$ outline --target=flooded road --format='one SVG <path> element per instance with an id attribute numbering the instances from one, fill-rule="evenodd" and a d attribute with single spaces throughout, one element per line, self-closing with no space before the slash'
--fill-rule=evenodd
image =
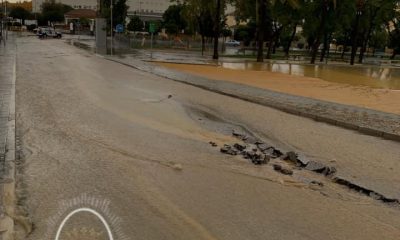
<path id="1" fill-rule="evenodd" d="M 239 70 L 260 71 L 265 71 L 281 73 L 298 76 L 317 78 L 330 82 L 337 83 L 348 84 L 354 86 L 364 86 L 382 89 L 391 89 L 400 90 L 400 68 L 380 66 L 353 66 L 353 67 L 335 64 L 323 65 L 312 65 L 288 63 L 285 62 L 279 63 L 279 61 L 272 63 L 265 63 L 247 62 L 243 63 L 227 62 L 221 62 L 220 64 L 223 68 Z"/>
<path id="2" fill-rule="evenodd" d="M 394 79 L 386 80 L 377 80 L 366 77 L 358 72 L 363 71 L 368 72 L 370 68 L 356 67 L 354 71 L 346 67 L 338 67 L 338 71 L 333 70 L 337 67 L 278 64 L 236 63 L 222 63 L 222 66 L 180 64 L 166 63 L 158 63 L 162 66 L 195 75 L 205 77 L 210 79 L 227 81 L 237 83 L 263 88 L 279 92 L 348 105 L 352 105 L 392 113 L 400 114 L 400 91 L 396 89 L 374 88 L 362 85 L 355 84 L 360 82 L 378 85 L 379 84 L 384 85 L 397 86 L 398 82 Z M 303 76 L 300 75 L 314 75 L 325 76 L 333 81 L 327 81 L 320 78 Z M 354 85 L 346 83 L 345 79 L 353 80 Z M 340 72 L 341 68 L 349 70 L 346 72 Z M 392 69 L 397 73 L 398 69 Z"/>
<path id="3" fill-rule="evenodd" d="M 280 73 L 296 76 L 316 78 L 329 82 L 349 85 L 357 87 L 361 86 L 379 89 L 400 90 L 400 67 L 384 65 L 383 66 L 373 65 L 362 65 L 350 66 L 344 63 L 334 63 L 314 65 L 290 62 L 285 60 L 275 60 L 270 62 L 258 63 L 252 60 L 251 61 L 238 58 L 223 57 L 217 62 L 210 60 L 210 56 L 201 56 L 200 52 L 177 50 L 172 51 L 168 49 L 162 50 L 158 49 L 153 51 L 151 60 L 149 51 L 141 49 L 114 49 L 115 54 L 124 57 L 133 57 L 139 59 L 175 63 L 186 63 L 197 64 L 218 65 L 224 69 L 238 70 Z M 81 39 L 67 39 L 66 42 L 77 47 L 95 52 L 93 39 Z M 227 48 L 226 55 L 238 51 L 238 48 Z"/>
<path id="4" fill-rule="evenodd" d="M 228 156 L 220 153 L 220 146 L 239 141 L 232 136 L 232 130 L 242 129 L 279 148 L 298 152 L 320 162 L 336 167 L 341 175 L 361 182 L 370 188 L 399 198 L 400 164 L 398 158 L 400 151 L 399 143 L 388 141 L 320 123 L 265 107 L 179 83 L 112 62 L 57 40 L 20 39 L 18 43 L 17 82 L 17 134 L 21 142 L 23 161 L 19 177 L 20 209 L 26 210 L 35 227 L 30 234 L 19 239 L 51 239 L 57 227 L 66 215 L 64 210 L 70 207 L 81 208 L 89 205 L 104 216 L 118 239 L 228 239 L 232 240 L 253 239 L 291 240 L 326 239 L 396 239 L 400 239 L 400 217 L 398 208 L 333 183 L 329 178 L 289 165 L 294 175 L 284 175 L 274 170 L 272 164 L 257 166 L 239 156 Z M 76 214 L 61 233 L 65 239 L 84 239 L 78 226 L 89 229 L 97 239 L 105 239 L 106 230 L 101 231 L 101 223 L 92 216 Z M 218 147 L 210 145 L 210 141 L 216 143 Z"/>

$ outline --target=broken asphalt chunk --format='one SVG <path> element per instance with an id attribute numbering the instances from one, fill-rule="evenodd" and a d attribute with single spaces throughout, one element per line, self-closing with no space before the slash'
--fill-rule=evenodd
<path id="1" fill-rule="evenodd" d="M 258 144 L 256 143 L 257 146 L 260 151 L 265 151 L 269 148 L 272 147 L 264 143 L 260 144 Z"/>
<path id="2" fill-rule="evenodd" d="M 301 167 L 305 167 L 310 161 L 309 159 L 304 156 L 298 156 L 297 160 L 298 162 L 301 166 Z"/>
<path id="3" fill-rule="evenodd" d="M 310 161 L 305 167 L 305 169 L 319 173 L 320 173 L 326 176 L 330 176 L 336 173 L 337 171 L 335 167 L 333 167 L 327 166 L 321 163 L 314 161 Z"/>
<path id="4" fill-rule="evenodd" d="M 241 151 L 245 150 L 247 146 L 243 144 L 237 143 L 235 145 L 234 143 L 234 148 L 235 148 L 240 151 Z"/>
<path id="5" fill-rule="evenodd" d="M 324 174 L 326 176 L 330 176 L 336 173 L 337 171 L 335 167 L 329 167 L 329 166 L 325 168 L 322 172 L 322 174 Z"/>
<path id="6" fill-rule="evenodd" d="M 288 152 L 285 154 L 281 156 L 282 160 L 284 160 L 292 162 L 296 164 L 297 164 L 297 154 L 295 152 L 291 151 L 289 152 Z"/>
<path id="7" fill-rule="evenodd" d="M 305 169 L 316 172 L 320 172 L 321 173 L 325 170 L 326 166 L 318 162 L 314 161 L 310 161 L 306 166 Z"/>
<path id="8" fill-rule="evenodd" d="M 238 152 L 234 149 L 233 150 L 232 146 L 225 144 L 220 150 L 220 152 L 230 155 L 237 155 Z"/>
<path id="9" fill-rule="evenodd" d="M 276 171 L 280 171 L 282 168 L 282 166 L 278 164 L 274 164 L 273 167 L 274 170 Z"/>
<path id="10" fill-rule="evenodd" d="M 269 156 L 262 154 L 255 154 L 252 159 L 253 160 L 251 160 L 253 164 L 257 165 L 261 165 L 266 164 L 269 162 L 270 158 Z"/>
<path id="11" fill-rule="evenodd" d="M 278 164 L 274 164 L 273 167 L 274 170 L 282 174 L 287 175 L 293 175 L 293 171 L 287 168 L 283 167 L 282 166 Z"/>
<path id="12" fill-rule="evenodd" d="M 245 133 L 241 132 L 237 130 L 233 130 L 232 135 L 236 137 L 240 137 L 245 136 Z"/>

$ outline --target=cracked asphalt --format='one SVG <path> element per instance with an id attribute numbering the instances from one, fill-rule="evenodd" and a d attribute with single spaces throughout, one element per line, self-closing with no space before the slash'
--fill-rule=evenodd
<path id="1" fill-rule="evenodd" d="M 19 221 L 18 234 L 19 239 L 41 239 L 45 236 L 53 236 L 55 230 L 50 222 L 61 222 L 63 208 L 59 206 L 84 194 L 99 200 L 91 201 L 110 222 L 111 227 L 118 239 L 375 239 L 400 239 L 400 209 L 349 190 L 318 175 L 295 169 L 294 176 L 284 176 L 274 171 L 271 165 L 255 166 L 240 158 L 219 154 L 219 148 L 210 147 L 209 140 L 220 145 L 237 141 L 228 132 L 229 128 L 241 127 L 282 149 L 295 151 L 320 162 L 335 166 L 341 176 L 386 195 L 399 198 L 400 144 L 292 115 L 266 107 L 180 83 L 113 62 L 67 44 L 61 40 L 39 40 L 28 36 L 17 39 L 17 80 L 16 93 L 17 135 L 21 140 L 23 163 L 18 193 L 25 199 L 18 207 L 26 209 L 34 226 L 33 231 L 27 234 Z M 84 226 L 92 230 L 97 239 L 106 239 L 100 225 L 87 216 L 76 215 L 62 233 L 65 239 L 83 233 L 76 230 L 77 226 Z M 322 181 L 324 186 L 316 189 L 306 184 L 310 180 Z M 78 200 L 71 203 L 80 206 L 86 204 Z M 102 201 L 108 202 L 108 211 L 104 210 Z"/>

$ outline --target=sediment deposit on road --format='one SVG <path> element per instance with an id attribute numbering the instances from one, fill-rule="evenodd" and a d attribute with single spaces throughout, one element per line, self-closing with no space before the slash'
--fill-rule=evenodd
<path id="1" fill-rule="evenodd" d="M 255 164 L 239 155 L 220 153 L 224 145 L 245 144 L 243 135 L 240 139 L 232 133 L 240 131 L 285 153 L 292 151 L 313 161 L 335 168 L 339 176 L 390 197 L 399 198 L 400 143 L 361 134 L 285 113 L 266 107 L 183 84 L 107 60 L 54 39 L 42 41 L 32 38 L 20 38 L 18 42 L 17 83 L 17 133 L 21 141 L 23 164 L 20 192 L 24 193 L 23 205 L 35 227 L 26 239 L 40 239 L 55 230 L 49 228 L 48 220 L 57 215 L 63 202 L 86 194 L 108 202 L 110 211 L 119 218 L 118 231 L 128 239 L 360 239 L 400 239 L 400 211 L 398 206 L 386 203 L 333 182 L 330 177 L 302 168 L 284 159 L 272 158 L 262 164 Z M 98 226 L 82 216 L 75 220 L 98 232 Z M 63 233 L 73 237 L 75 224 L 70 224 Z"/>

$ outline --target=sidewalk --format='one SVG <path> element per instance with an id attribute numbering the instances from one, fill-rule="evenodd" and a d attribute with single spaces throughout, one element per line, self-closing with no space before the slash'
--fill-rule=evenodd
<path id="1" fill-rule="evenodd" d="M 215 92 L 237 98 L 274 108 L 293 114 L 310 118 L 322 122 L 361 132 L 365 134 L 376 136 L 395 141 L 400 141 L 400 115 L 389 113 L 358 107 L 298 96 L 282 93 L 247 85 L 220 80 L 213 80 L 166 68 L 150 63 L 141 61 L 129 56 L 120 57 L 116 56 L 104 56 L 108 59 L 117 62 L 164 77 Z"/>
<path id="2" fill-rule="evenodd" d="M 10 33 L 6 46 L 2 45 L 0 47 L 0 192 L 0 238 L 5 240 L 8 239 L 12 239 L 14 222 L 11 217 L 14 215 L 15 193 L 15 96 L 16 46 L 14 42 L 14 38 Z"/>

